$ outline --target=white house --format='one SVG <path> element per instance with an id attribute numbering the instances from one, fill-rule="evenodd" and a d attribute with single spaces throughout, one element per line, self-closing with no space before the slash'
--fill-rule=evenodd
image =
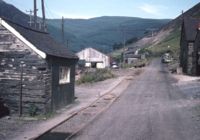
<path id="1" fill-rule="evenodd" d="M 81 60 L 85 61 L 85 67 L 100 68 L 98 69 L 109 67 L 110 65 L 110 58 L 106 55 L 92 48 L 85 48 L 85 49 L 81 51 L 76 54 L 79 58 L 79 60 Z"/>

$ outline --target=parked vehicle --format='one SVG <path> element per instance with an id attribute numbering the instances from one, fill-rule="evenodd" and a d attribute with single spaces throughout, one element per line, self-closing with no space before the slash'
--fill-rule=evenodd
<path id="1" fill-rule="evenodd" d="M 173 60 L 172 56 L 168 53 L 166 53 L 163 55 L 162 56 L 161 62 L 164 63 L 169 63 L 173 61 Z"/>
<path id="2" fill-rule="evenodd" d="M 111 65 L 111 68 L 116 69 L 120 68 L 119 67 L 117 63 L 115 62 L 114 61 Z"/>

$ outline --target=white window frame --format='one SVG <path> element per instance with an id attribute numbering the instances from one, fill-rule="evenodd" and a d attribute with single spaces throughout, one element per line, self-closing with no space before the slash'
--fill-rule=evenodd
<path id="1" fill-rule="evenodd" d="M 70 83 L 70 77 L 71 69 L 69 67 L 65 66 L 60 66 L 59 69 L 59 84 L 65 84 Z"/>

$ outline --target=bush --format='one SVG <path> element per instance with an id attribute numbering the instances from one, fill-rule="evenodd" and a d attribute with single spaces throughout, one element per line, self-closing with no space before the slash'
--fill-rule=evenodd
<path id="1" fill-rule="evenodd" d="M 111 78 L 115 77 L 114 76 L 110 70 L 106 69 L 98 69 L 94 71 L 91 71 L 83 73 L 81 77 L 77 82 L 79 84 L 85 83 L 89 83 L 101 81 Z"/>
<path id="2" fill-rule="evenodd" d="M 3 99 L 0 98 L 0 118 L 5 116 L 9 115 L 10 112 L 8 107 L 4 104 Z"/>
<path id="3" fill-rule="evenodd" d="M 32 117 L 37 115 L 38 107 L 36 105 L 32 104 L 31 104 L 29 108 L 29 115 Z"/>
<path id="4" fill-rule="evenodd" d="M 125 68 L 129 68 L 136 67 L 134 68 L 143 67 L 147 65 L 148 65 L 148 64 L 150 60 L 144 59 L 142 60 L 138 60 L 131 64 L 123 64 L 123 66 L 121 67 Z"/>

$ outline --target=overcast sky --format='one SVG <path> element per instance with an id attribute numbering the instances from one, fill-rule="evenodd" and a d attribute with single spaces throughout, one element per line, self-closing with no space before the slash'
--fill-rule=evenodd
<path id="1" fill-rule="evenodd" d="M 167 18 L 174 18 L 180 15 L 181 11 L 183 10 L 185 11 L 189 9 L 198 3 L 199 3 L 199 0 L 45 0 L 46 12 L 47 18 L 60 18 L 63 16 L 66 18 L 89 18 L 103 16 L 129 16 L 133 17 L 152 18 L 160 19 Z M 8 3 L 12 4 L 24 12 L 27 10 L 33 9 L 33 0 L 3 0 Z M 40 13 L 41 11 L 41 0 L 37 0 L 38 2 L 38 7 Z"/>

